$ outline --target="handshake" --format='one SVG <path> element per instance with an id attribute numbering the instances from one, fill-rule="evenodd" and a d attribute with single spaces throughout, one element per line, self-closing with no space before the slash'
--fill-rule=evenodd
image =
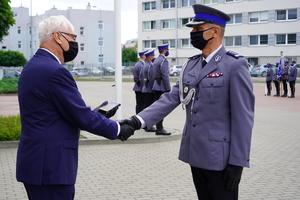
<path id="1" fill-rule="evenodd" d="M 117 138 L 117 139 L 121 139 L 119 140 L 123 141 L 127 140 L 130 136 L 134 134 L 134 131 L 140 129 L 141 127 L 141 123 L 139 119 L 138 119 L 135 115 L 130 118 L 119 121 L 120 127 L 120 132 Z"/>

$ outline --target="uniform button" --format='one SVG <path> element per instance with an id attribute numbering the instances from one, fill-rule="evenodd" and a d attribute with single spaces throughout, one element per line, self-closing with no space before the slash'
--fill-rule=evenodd
<path id="1" fill-rule="evenodd" d="M 193 123 L 193 127 L 196 127 L 196 123 Z"/>
<path id="2" fill-rule="evenodd" d="M 197 96 L 196 98 L 197 102 L 199 99 Z"/>
<path id="3" fill-rule="evenodd" d="M 196 114 L 197 113 L 197 109 L 194 109 L 193 113 Z"/>
<path id="4" fill-rule="evenodd" d="M 224 137 L 223 140 L 226 141 L 227 139 L 227 137 Z"/>

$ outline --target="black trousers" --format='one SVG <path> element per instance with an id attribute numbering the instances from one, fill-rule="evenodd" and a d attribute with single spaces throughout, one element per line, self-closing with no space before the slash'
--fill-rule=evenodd
<path id="1" fill-rule="evenodd" d="M 142 92 L 138 91 L 135 91 L 136 102 L 136 106 L 135 108 L 136 114 L 137 114 L 143 110 L 144 108 L 144 104 Z"/>
<path id="2" fill-rule="evenodd" d="M 191 165 L 191 169 L 194 183 L 197 193 L 198 199 L 201 200 L 238 200 L 238 187 L 232 191 L 230 191 L 226 190 L 225 185 L 225 181 L 223 181 L 224 171 L 219 171 L 205 170 L 200 168 L 192 167 Z"/>
<path id="3" fill-rule="evenodd" d="M 279 84 L 281 82 L 277 81 L 273 81 L 275 85 L 276 90 L 276 94 L 280 95 L 280 91 Z"/>
<path id="4" fill-rule="evenodd" d="M 271 82 L 273 81 L 266 81 L 267 89 L 267 94 L 271 94 L 271 90 L 272 86 L 271 88 Z"/>
<path id="5" fill-rule="evenodd" d="M 151 104 L 155 102 L 155 94 L 153 93 L 142 93 L 142 96 L 144 97 L 142 97 L 144 101 L 144 109 L 151 105 Z"/>
<path id="6" fill-rule="evenodd" d="M 290 88 L 291 92 L 291 95 L 294 96 L 295 94 L 295 81 L 289 81 Z"/>
<path id="7" fill-rule="evenodd" d="M 288 91 L 287 86 L 287 80 L 282 80 L 283 85 L 284 95 L 287 95 Z"/>
<path id="8" fill-rule="evenodd" d="M 158 100 L 161 96 L 161 95 L 166 92 L 161 91 L 155 91 L 155 100 Z M 163 129 L 163 120 L 162 120 L 156 124 L 157 129 L 159 129 L 159 130 Z"/>
<path id="9" fill-rule="evenodd" d="M 27 194 L 29 200 L 73 200 L 75 195 L 75 189 L 74 185 L 45 185 L 39 186 L 27 184 L 24 183 L 24 184 Z"/>

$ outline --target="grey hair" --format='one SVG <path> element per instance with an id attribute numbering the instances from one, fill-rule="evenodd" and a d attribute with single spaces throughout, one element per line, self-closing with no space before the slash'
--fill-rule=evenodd
<path id="1" fill-rule="evenodd" d="M 40 43 L 44 42 L 49 41 L 51 37 L 50 37 L 55 31 L 59 31 L 66 32 L 71 28 L 72 31 L 74 31 L 74 27 L 66 17 L 62 15 L 58 15 L 60 16 L 52 16 L 44 20 L 39 23 L 39 35 L 38 33 L 39 41 Z"/>

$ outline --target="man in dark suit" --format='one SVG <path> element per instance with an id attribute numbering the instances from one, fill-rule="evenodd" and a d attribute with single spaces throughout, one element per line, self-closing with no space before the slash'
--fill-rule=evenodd
<path id="1" fill-rule="evenodd" d="M 191 27 L 191 43 L 196 48 L 202 50 L 202 54 L 200 54 L 190 57 L 183 67 L 179 80 L 169 93 L 164 93 L 161 98 L 137 115 L 122 121 L 129 124 L 136 129 L 151 126 L 159 121 L 166 116 L 181 103 L 186 108 L 186 121 L 184 126 L 179 155 L 179 159 L 189 164 L 191 168 L 194 183 L 197 193 L 199 199 L 220 200 L 238 200 L 238 186 L 241 178 L 243 167 L 249 167 L 250 148 L 254 116 L 254 101 L 253 86 L 246 60 L 240 55 L 231 51 L 226 51 L 222 44 L 226 23 L 231 18 L 226 14 L 213 8 L 199 4 L 193 5 L 195 16 L 186 26 Z"/>
<path id="2" fill-rule="evenodd" d="M 29 199 L 32 200 L 70 200 L 74 199 L 75 190 L 74 186 L 76 179 L 78 163 L 78 143 L 80 134 L 80 130 L 85 130 L 98 135 L 111 139 L 119 138 L 125 140 L 133 134 L 133 128 L 127 125 L 122 125 L 103 116 L 87 107 L 78 90 L 76 83 L 70 73 L 62 64 L 72 60 L 76 57 L 78 50 L 78 46 L 74 32 L 74 27 L 65 16 L 52 16 L 41 22 L 39 26 L 39 32 L 40 48 L 25 66 L 19 80 L 18 94 L 22 127 L 20 140 L 17 154 L 16 175 L 18 181 L 23 182 Z"/>

